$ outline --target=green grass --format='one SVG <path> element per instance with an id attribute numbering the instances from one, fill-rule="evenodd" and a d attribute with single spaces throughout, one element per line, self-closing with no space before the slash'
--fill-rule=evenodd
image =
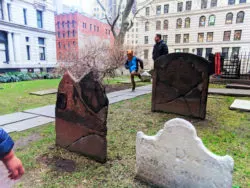
<path id="1" fill-rule="evenodd" d="M 43 138 L 31 143 L 27 146 L 23 148 L 19 148 L 16 153 L 22 160 L 26 169 L 26 174 L 18 186 L 21 187 L 44 187 L 48 188 L 53 187 L 111 187 L 149 187 L 134 179 L 135 175 L 135 149 L 136 131 L 142 131 L 149 135 L 153 135 L 163 128 L 163 125 L 166 121 L 179 116 L 173 114 L 161 113 L 151 113 L 151 95 L 147 95 L 141 97 L 111 105 L 109 110 L 108 121 L 108 161 L 105 165 L 97 163 L 77 154 L 72 153 L 60 148 L 54 146 L 55 138 L 54 124 L 41 127 L 24 132 L 11 134 L 14 140 L 33 134 L 40 134 Z M 206 121 L 201 121 L 196 119 L 184 118 L 190 121 L 195 125 L 199 137 L 201 137 L 205 145 L 213 152 L 219 155 L 229 155 L 233 157 L 235 162 L 233 183 L 234 187 L 238 187 L 245 188 L 250 186 L 250 170 L 249 166 L 250 142 L 250 133 L 249 128 L 250 114 L 236 111 L 230 111 L 228 108 L 234 98 L 230 97 L 213 97 L 208 98 L 207 116 Z M 76 161 L 76 171 L 72 173 L 60 172 L 56 171 L 54 162 L 46 166 L 40 159 L 45 156 L 49 158 L 59 157 Z"/>

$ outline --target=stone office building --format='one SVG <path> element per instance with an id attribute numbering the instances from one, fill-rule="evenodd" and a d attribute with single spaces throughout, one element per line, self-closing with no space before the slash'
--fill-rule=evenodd
<path id="1" fill-rule="evenodd" d="M 138 19 L 139 25 L 139 45 L 143 47 L 145 60 L 153 67 L 152 54 L 155 33 L 159 33 L 163 35 L 163 40 L 168 43 L 170 52 L 187 52 L 196 54 L 207 58 L 209 53 L 214 52 L 212 53 L 221 52 L 226 58 L 230 58 L 232 54 L 238 54 L 242 53 L 248 55 L 250 51 L 250 29 L 249 25 L 250 21 L 250 0 L 182 0 L 178 1 L 174 0 L 159 0 L 147 6 L 147 1 L 138 4 L 139 8 L 145 5 L 145 8 L 141 11 Z"/>
<path id="2" fill-rule="evenodd" d="M 54 21 L 54 9 L 52 0 L 14 0 L 0 0 L 0 72 L 17 71 L 38 71 L 46 69 L 54 68 L 56 64 L 56 41 Z"/>

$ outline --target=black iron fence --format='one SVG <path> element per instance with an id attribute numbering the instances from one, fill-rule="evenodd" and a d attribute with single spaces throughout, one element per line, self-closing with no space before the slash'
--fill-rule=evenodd
<path id="1" fill-rule="evenodd" d="M 221 76 L 222 78 L 239 79 L 249 79 L 250 81 L 250 53 L 248 54 L 232 55 L 230 58 L 226 59 L 225 60 L 222 55 L 221 59 Z"/>

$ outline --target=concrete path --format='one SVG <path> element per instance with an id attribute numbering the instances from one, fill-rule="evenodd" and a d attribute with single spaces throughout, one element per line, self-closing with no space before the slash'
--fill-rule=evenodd
<path id="1" fill-rule="evenodd" d="M 12 132 L 18 132 L 26 130 L 32 128 L 50 123 L 55 121 L 55 105 L 50 105 L 46 106 L 29 110 L 24 110 L 26 111 L 0 116 L 0 127 L 2 127 L 5 131 L 9 133 Z M 112 104 L 122 101 L 130 99 L 143 95 L 148 94 L 152 92 L 152 85 L 147 85 L 149 86 L 145 86 L 136 88 L 135 92 L 132 92 L 131 89 L 124 90 L 111 93 L 107 94 L 108 100 L 109 98 L 109 103 Z"/>

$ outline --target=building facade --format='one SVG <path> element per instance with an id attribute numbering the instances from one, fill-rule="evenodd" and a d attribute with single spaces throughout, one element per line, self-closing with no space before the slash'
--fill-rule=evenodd
<path id="1" fill-rule="evenodd" d="M 57 15 L 55 17 L 56 37 L 57 59 L 59 61 L 65 60 L 65 56 L 70 52 L 78 52 L 86 46 L 92 42 L 96 42 L 97 44 L 103 42 L 110 43 L 108 44 L 113 44 L 114 40 L 113 36 L 110 30 L 110 26 L 107 24 L 95 18 L 90 17 L 81 13 L 75 12 L 73 13 L 68 13 Z"/>
<path id="2" fill-rule="evenodd" d="M 207 58 L 209 53 L 214 53 L 218 52 L 222 53 L 225 58 L 230 58 L 231 54 L 250 53 L 250 29 L 249 25 L 250 21 L 250 0 L 182 0 L 178 1 L 172 0 L 158 0 L 146 7 L 147 0 L 137 5 L 140 7 L 144 7 L 137 19 L 139 26 L 139 36 L 138 43 L 144 50 L 144 58 L 151 69 L 153 66 L 152 53 L 154 42 L 154 37 L 156 33 L 162 34 L 164 41 L 168 44 L 170 52 L 187 52 L 196 54 Z"/>
<path id="3" fill-rule="evenodd" d="M 39 71 L 46 68 L 48 69 L 54 68 L 56 64 L 56 40 L 54 22 L 54 9 L 52 0 L 34 0 L 0 0 L 0 72 L 15 71 L 34 71 L 32 70 Z"/>

